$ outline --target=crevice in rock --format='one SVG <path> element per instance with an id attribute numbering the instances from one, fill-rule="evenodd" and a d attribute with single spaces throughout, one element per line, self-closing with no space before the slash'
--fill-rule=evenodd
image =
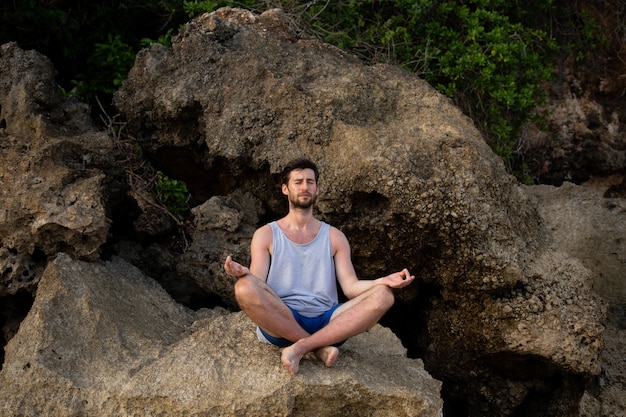
<path id="1" fill-rule="evenodd" d="M 29 312 L 33 304 L 33 296 L 27 291 L 19 291 L 14 295 L 10 295 L 0 298 L 0 327 L 1 331 L 0 346 L 0 371 L 4 363 L 5 346 L 17 332 L 21 323 Z"/>
<path id="2" fill-rule="evenodd" d="M 569 373 L 552 365 L 542 357 L 507 354 L 488 355 L 458 367 L 456 375 L 441 376 L 425 359 L 425 367 L 434 377 L 443 381 L 441 396 L 444 400 L 444 415 L 451 417 L 464 417 L 479 410 L 485 415 L 519 417 L 545 417 L 577 415 L 579 402 L 584 389 L 585 380 L 583 376 Z"/>
<path id="3" fill-rule="evenodd" d="M 376 213 L 382 213 L 388 209 L 389 199 L 376 191 L 371 192 L 356 192 L 352 197 L 353 205 L 353 209 L 359 214 L 375 212 Z"/>
<path id="4" fill-rule="evenodd" d="M 173 179 L 180 180 L 185 182 L 194 202 L 197 204 L 204 202 L 214 195 L 223 195 L 227 194 L 237 187 L 233 178 L 225 175 L 227 171 L 222 168 L 223 161 L 219 160 L 215 161 L 214 166 L 210 169 L 206 169 L 200 159 L 202 158 L 200 150 L 191 151 L 187 148 L 169 147 L 160 148 L 152 155 L 150 155 L 150 162 L 156 169 L 161 171 Z"/>
<path id="5" fill-rule="evenodd" d="M 407 350 L 407 356 L 413 359 L 422 358 L 430 343 L 427 324 L 427 308 L 432 298 L 440 298 L 439 294 L 440 288 L 435 285 L 428 284 L 421 282 L 413 282 L 419 286 L 417 297 L 409 301 L 405 301 L 401 299 L 397 299 L 393 306 L 382 319 L 380 323 L 386 327 L 390 328 L 393 332 L 401 341 L 403 345 Z"/>

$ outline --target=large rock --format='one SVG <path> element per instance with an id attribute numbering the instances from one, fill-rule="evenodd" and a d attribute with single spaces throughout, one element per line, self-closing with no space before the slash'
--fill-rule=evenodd
<path id="1" fill-rule="evenodd" d="M 618 92 L 595 92 L 595 94 L 581 94 L 579 82 L 576 78 L 576 72 L 570 72 L 562 75 L 570 82 L 555 83 L 554 89 L 557 90 L 548 107 L 547 128 L 532 127 L 528 129 L 525 158 L 529 163 L 532 175 L 544 184 L 560 185 L 565 182 L 574 182 L 579 184 L 588 180 L 592 176 L 605 176 L 623 171 L 626 161 L 626 131 L 625 127 L 626 111 L 623 102 L 623 94 L 625 86 Z M 622 75 L 620 82 L 624 83 Z"/>
<path id="2" fill-rule="evenodd" d="M 624 276 L 626 257 L 626 199 L 611 197 L 611 189 L 623 181 L 619 175 L 604 180 L 594 179 L 580 186 L 570 183 L 565 183 L 559 187 L 543 185 L 531 187 L 531 191 L 539 200 L 539 211 L 546 224 L 553 232 L 553 245 L 580 259 L 583 264 L 596 272 L 593 282 L 593 291 L 601 295 L 608 304 L 608 316 L 604 347 L 602 354 L 602 372 L 588 383 L 586 391 L 581 402 L 581 416 L 585 417 L 626 415 L 626 364 L 624 360 L 626 352 L 626 283 Z"/>
<path id="3" fill-rule="evenodd" d="M 192 245 L 180 259 L 178 272 L 232 300 L 232 282 L 219 272 L 227 251 L 245 261 L 255 210 L 260 223 L 282 216 L 287 205 L 279 191 L 279 172 L 289 159 L 303 154 L 314 159 L 322 169 L 319 216 L 345 231 L 353 246 L 353 258 L 359 275 L 373 278 L 405 266 L 418 276 L 418 282 L 397 294 L 398 302 L 389 316 L 390 324 L 402 338 L 412 356 L 424 356 L 427 368 L 444 381 L 444 391 L 454 412 L 467 409 L 495 416 L 546 409 L 547 415 L 570 415 L 576 412 L 585 376 L 599 373 L 604 314 L 601 300 L 589 290 L 594 274 L 579 261 L 550 245 L 551 235 L 538 214 L 535 199 L 505 171 L 503 164 L 491 151 L 471 121 L 447 99 L 418 77 L 386 65 L 366 66 L 341 50 L 295 36 L 281 12 L 274 9 L 259 15 L 236 9 L 221 9 L 188 22 L 170 48 L 156 45 L 139 53 L 133 70 L 113 100 L 127 121 L 127 130 L 171 177 L 185 180 L 199 204 L 213 197 L 210 207 L 222 214 L 202 215 L 206 207 L 198 208 L 191 229 Z M 247 193 L 255 198 L 240 198 Z"/>
<path id="4" fill-rule="evenodd" d="M 623 179 L 617 176 L 607 181 L 593 180 L 581 186 L 566 182 L 560 187 L 541 185 L 529 188 L 531 192 L 538 198 L 539 211 L 547 226 L 552 230 L 553 245 L 581 260 L 585 266 L 596 272 L 593 283 L 595 291 L 605 299 L 613 311 L 616 321 L 624 322 L 626 318 L 626 283 L 624 279 L 624 266 L 626 262 L 626 200 L 622 198 L 604 197 L 611 187 Z"/>
<path id="5" fill-rule="evenodd" d="M 250 194 L 237 191 L 228 196 L 214 196 L 203 204 L 192 209 L 193 221 L 193 233 L 189 248 L 182 256 L 182 261 L 178 262 L 177 269 L 180 275 L 186 277 L 207 291 L 217 295 L 229 305 L 236 306 L 233 290 L 236 279 L 224 274 L 223 265 L 219 260 L 224 260 L 229 254 L 245 264 L 249 263 L 249 252 L 247 247 L 243 247 L 240 242 L 242 235 L 252 236 L 257 226 L 262 208 L 260 201 Z"/>
<path id="6" fill-rule="evenodd" d="M 48 59 L 34 51 L 22 51 L 14 42 L 0 46 L 0 146 L 0 278 L 0 297 L 14 294 L 21 290 L 34 290 L 47 257 L 65 251 L 79 257 L 93 258 L 98 256 L 101 245 L 105 242 L 111 221 L 107 218 L 106 193 L 113 192 L 115 178 L 105 175 L 116 170 L 112 156 L 113 142 L 106 133 L 97 131 L 90 120 L 87 106 L 76 100 L 64 100 L 54 78 L 56 73 Z"/>
<path id="7" fill-rule="evenodd" d="M 421 79 L 388 65 L 368 67 L 335 48 L 295 36 L 279 10 L 259 16 L 233 8 L 197 18 L 185 27 L 170 49 L 156 45 L 140 53 L 127 82 L 115 98 L 128 122 L 125 131 L 142 145 L 149 160 L 171 177 L 185 180 L 192 193 L 193 217 L 186 224 L 184 254 L 170 253 L 163 242 L 174 226 L 141 190 L 131 189 L 127 202 L 112 202 L 126 193 L 122 174 L 111 160 L 115 142 L 92 127 L 85 104 L 60 96 L 49 60 L 9 43 L 0 49 L 0 198 L 0 254 L 1 290 L 0 319 L 7 340 L 17 328 L 16 307 L 26 290 L 34 291 L 48 258 L 65 251 L 48 269 L 31 313 L 7 346 L 0 381 L 4 412 L 19 415 L 129 414 L 148 409 L 157 414 L 198 407 L 208 413 L 254 413 L 259 402 L 278 414 L 317 414 L 323 405 L 345 402 L 341 414 L 369 414 L 355 403 L 366 396 L 366 405 L 385 402 L 391 413 L 402 414 L 386 399 L 399 391 L 407 393 L 405 412 L 416 414 L 422 400 L 440 409 L 437 393 L 412 396 L 423 379 L 419 362 L 406 360 L 402 348 L 378 359 L 375 346 L 399 343 L 380 328 L 347 344 L 339 367 L 328 370 L 311 361 L 303 363 L 304 372 L 271 393 L 251 384 L 264 375 L 277 382 L 277 350 L 254 342 L 249 321 L 239 314 L 203 318 L 173 303 L 153 283 L 119 259 L 103 264 L 95 261 L 108 238 L 118 242 L 114 251 L 141 266 L 146 275 L 166 278 L 177 290 L 204 289 L 232 302 L 232 281 L 221 272 L 224 256 L 231 253 L 245 262 L 253 228 L 284 213 L 287 207 L 278 187 L 278 172 L 290 158 L 304 154 L 316 159 L 322 171 L 319 216 L 344 230 L 352 242 L 354 262 L 361 277 L 374 277 L 408 265 L 419 281 L 397 294 L 397 304 L 385 319 L 409 349 L 410 357 L 423 357 L 428 370 L 445 382 L 442 391 L 451 415 L 575 416 L 580 404 L 592 410 L 604 397 L 583 392 L 585 379 L 600 372 L 604 307 L 591 290 L 593 264 L 563 243 L 548 217 L 543 221 L 534 198 L 507 173 L 467 117 Z M 255 401 L 224 410 L 237 388 Z M 218 387 L 196 376 L 217 374 Z M 349 386 L 348 391 L 325 384 L 329 378 Z M 211 345 L 234 354 L 223 359 Z M 231 379 L 222 376 L 234 368 L 242 372 Z M 370 368 L 356 368 L 371 360 L 379 361 Z M 611 328 L 611 343 L 622 333 Z M 73 258 L 91 259 L 94 263 L 76 262 Z M 154 286 L 148 296 L 140 288 Z M 382 373 L 384 384 L 372 378 Z"/>
<path id="8" fill-rule="evenodd" d="M 440 383 L 429 376 L 421 361 L 406 358 L 406 351 L 390 331 L 379 326 L 345 343 L 335 368 L 325 368 L 321 362 L 304 360 L 299 375 L 292 377 L 280 362 L 278 349 L 258 342 L 254 333 L 254 326 L 243 314 L 204 310 L 197 314 L 174 302 L 158 284 L 119 258 L 106 262 L 88 263 L 61 253 L 47 268 L 40 282 L 34 305 L 15 336 L 6 347 L 6 360 L 0 375 L 0 415 L 65 417 L 76 415 L 112 416 L 139 415 L 193 416 L 208 415 L 303 416 L 441 416 L 442 404 L 439 394 Z"/>

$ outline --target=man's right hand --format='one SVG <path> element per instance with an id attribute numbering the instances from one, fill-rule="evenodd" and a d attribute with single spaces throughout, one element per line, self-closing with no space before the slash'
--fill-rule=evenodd
<path id="1" fill-rule="evenodd" d="M 226 259 L 224 266 L 224 271 L 229 275 L 237 278 L 241 278 L 249 274 L 250 272 L 248 268 L 232 260 L 230 254 Z"/>

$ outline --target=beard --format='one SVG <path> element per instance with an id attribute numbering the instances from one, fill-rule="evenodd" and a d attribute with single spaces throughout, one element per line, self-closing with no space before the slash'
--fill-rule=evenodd
<path id="1" fill-rule="evenodd" d="M 317 199 L 317 195 L 314 194 L 309 197 L 305 196 L 306 197 L 301 197 L 296 195 L 295 197 L 291 196 L 290 195 L 289 200 L 292 206 L 296 208 L 303 209 L 308 209 L 314 205 Z"/>

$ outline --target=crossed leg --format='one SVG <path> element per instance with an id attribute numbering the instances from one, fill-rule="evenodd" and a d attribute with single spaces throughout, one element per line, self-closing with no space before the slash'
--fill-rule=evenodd
<path id="1" fill-rule="evenodd" d="M 247 276 L 238 280 L 235 285 L 235 296 L 240 307 L 249 318 L 271 336 L 284 338 L 294 342 L 311 335 L 298 324 L 290 310 L 267 284 L 255 277 Z M 322 360 L 328 367 L 332 366 L 336 360 L 339 352 L 336 347 L 328 345 L 319 347 L 312 350 L 318 359 Z"/>
<path id="2" fill-rule="evenodd" d="M 311 335 L 297 323 L 290 310 L 266 283 L 254 277 L 245 277 L 239 279 L 235 285 L 235 296 L 241 308 L 253 322 L 262 328 L 269 334 L 276 337 L 282 337 L 295 343 L 283 349 L 281 356 L 281 362 L 293 374 L 298 373 L 300 360 L 311 351 L 329 367 L 334 364 L 339 354 L 339 349 L 331 345 L 338 343 L 363 332 L 375 325 L 394 303 L 394 295 L 386 285 L 379 285 L 348 301 L 336 309 L 327 325 Z"/>
<path id="3" fill-rule="evenodd" d="M 334 312 L 328 325 L 313 334 L 299 339 L 292 345 L 284 349 L 281 356 L 282 363 L 293 375 L 299 371 L 299 363 L 303 356 L 322 347 L 327 347 L 361 333 L 369 329 L 378 322 L 394 303 L 394 296 L 390 289 L 383 285 L 378 285 L 342 305 Z M 336 359 L 336 354 L 332 362 Z"/>

